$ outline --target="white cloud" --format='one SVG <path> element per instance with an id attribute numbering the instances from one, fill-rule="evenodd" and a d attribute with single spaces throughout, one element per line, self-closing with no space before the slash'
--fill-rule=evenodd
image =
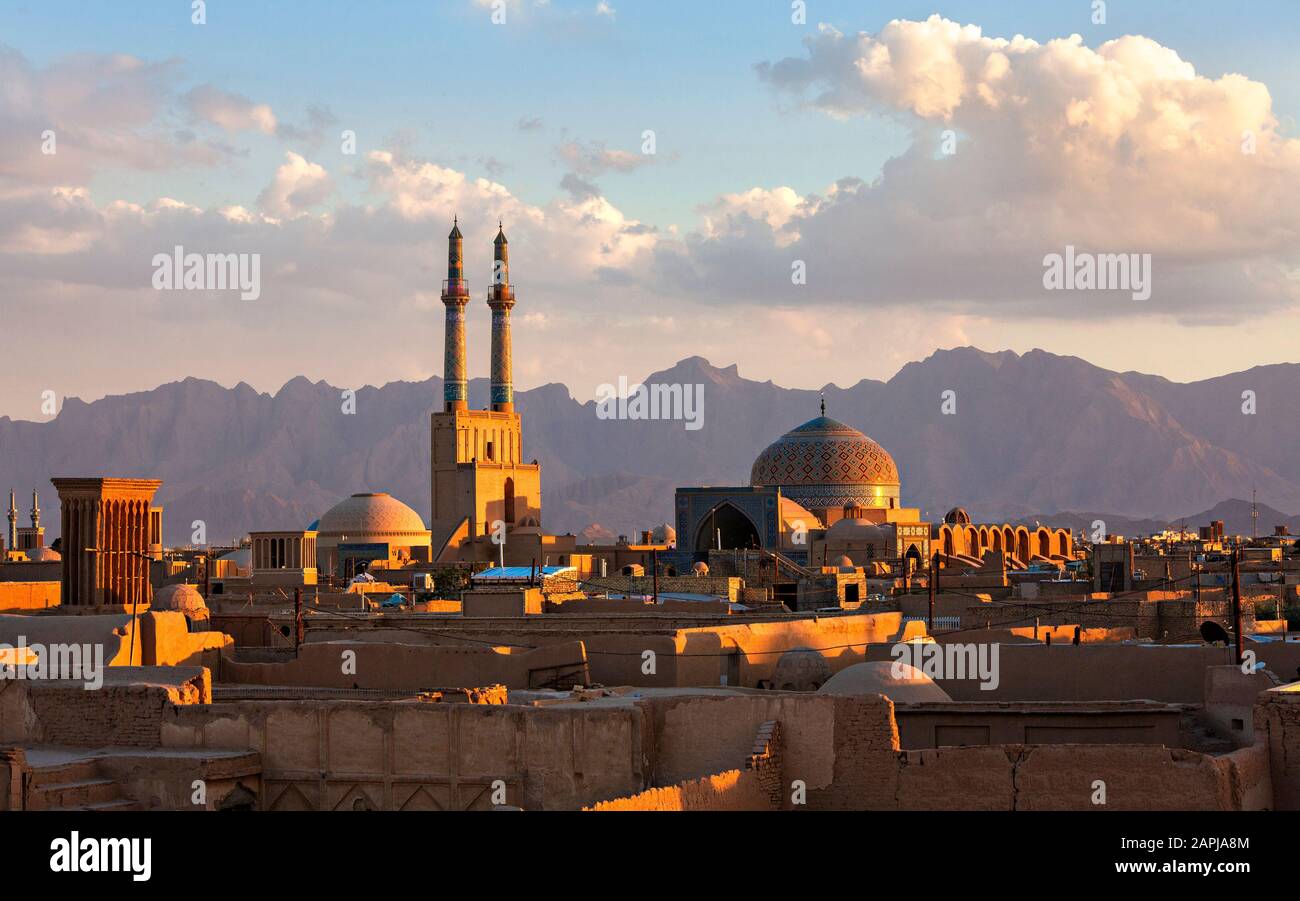
<path id="1" fill-rule="evenodd" d="M 585 143 L 577 141 L 571 141 L 559 146 L 556 154 L 576 173 L 589 176 L 609 171 L 624 173 L 630 172 L 655 161 L 655 156 L 616 149 L 607 149 L 603 142 L 596 141 Z"/>
<path id="2" fill-rule="evenodd" d="M 323 166 L 308 161 L 298 154 L 288 150 L 286 154 L 286 162 L 278 168 L 272 181 L 259 196 L 258 203 L 269 214 L 277 216 L 290 216 L 320 204 L 334 191 L 333 181 Z"/>
<path id="3" fill-rule="evenodd" d="M 723 284 L 735 300 L 789 301 L 791 259 L 805 259 L 808 269 L 807 300 L 878 306 L 927 302 L 956 309 L 1015 308 L 1016 314 L 1048 318 L 1133 313 L 1131 296 L 1048 293 L 1041 290 L 1042 257 L 1072 244 L 1083 250 L 1153 254 L 1154 296 L 1141 311 L 1162 310 L 1190 319 L 1220 317 L 1226 298 L 1259 311 L 1298 304 L 1296 235 L 1300 230 L 1300 141 L 1281 134 L 1267 88 L 1240 75 L 1202 77 L 1173 51 L 1145 37 L 1127 36 L 1090 49 L 1076 36 L 1040 44 L 1020 37 L 1004 41 L 935 16 L 923 22 L 892 21 L 877 34 L 845 35 L 827 27 L 805 40 L 807 55 L 758 66 L 761 79 L 836 117 L 886 114 L 910 125 L 914 142 L 907 152 L 886 164 L 877 182 L 844 179 L 829 192 L 792 201 L 782 188 L 722 199 L 715 206 L 731 220 L 726 228 L 709 209 L 704 229 L 660 251 L 660 274 L 682 288 L 717 297 Z M 956 140 L 955 155 L 940 152 L 948 129 Z M 1255 153 L 1242 153 L 1245 133 L 1253 138 Z"/>
<path id="4" fill-rule="evenodd" d="M 779 247 L 788 246 L 799 239 L 798 231 L 785 229 L 805 204 L 805 200 L 788 186 L 770 190 L 754 188 L 746 192 L 723 195 L 700 208 L 703 220 L 699 231 L 703 237 L 714 240 L 744 232 L 748 220 L 763 223 L 772 233 L 772 242 Z"/>
<path id="5" fill-rule="evenodd" d="M 612 204 L 586 176 L 633 171 L 653 158 L 575 140 L 556 150 L 572 176 L 568 193 L 546 202 L 528 202 L 503 183 L 392 150 L 371 152 L 360 164 L 365 203 L 342 200 L 323 166 L 289 152 L 257 199 L 234 197 L 209 210 L 176 198 L 96 202 L 86 187 L 95 171 L 110 167 L 156 168 L 216 161 L 221 152 L 196 139 L 178 146 L 164 130 L 171 68 L 126 57 L 77 58 L 38 71 L 11 52 L 0 57 L 0 290 L 8 324 L 25 334 L 76 318 L 88 346 L 140 340 L 160 348 L 182 347 L 203 327 L 227 349 L 213 374 L 229 381 L 306 371 L 302 356 L 285 353 L 285 335 L 301 346 L 325 346 L 356 326 L 360 307 L 378 323 L 402 319 L 414 339 L 356 364 L 358 378 L 404 377 L 436 369 L 444 243 L 452 215 L 460 215 L 471 282 L 486 287 L 497 218 L 504 218 L 520 300 L 518 354 L 571 383 L 608 381 L 608 366 L 647 371 L 692 352 L 807 388 L 875 366 L 881 376 L 940 345 L 962 344 L 986 324 L 1132 315 L 1134 302 L 1041 292 L 1041 254 L 1074 245 L 1154 254 L 1156 293 L 1141 313 L 1170 309 L 1198 321 L 1297 303 L 1295 236 L 1300 229 L 1300 150 L 1278 128 L 1266 87 L 1237 75 L 1206 79 L 1170 50 L 1144 38 L 1124 38 L 1091 50 L 1075 38 L 1046 43 L 986 38 L 977 29 L 935 19 L 921 23 L 894 22 L 874 36 L 822 31 L 808 41 L 806 56 L 759 67 L 764 81 L 840 118 L 883 113 L 910 124 L 914 145 L 871 182 L 850 175 L 813 194 L 774 182 L 706 200 L 695 229 L 655 229 Z M 255 252 L 263 255 L 264 300 L 253 305 L 151 291 L 151 256 L 178 243 L 195 252 Z M 213 88 L 182 95 L 194 118 L 231 132 L 287 135 L 270 107 Z M 169 352 L 170 367 L 140 374 L 148 382 L 189 374 L 190 357 Z M 49 120 L 61 129 L 58 156 L 39 156 L 39 130 Z M 959 137 L 955 156 L 938 152 L 945 128 Z M 791 261 L 807 263 L 807 285 L 791 284 Z M 471 366 L 486 364 L 486 340 L 475 340 Z M 1241 135 L 1255 134 L 1256 154 L 1241 154 Z M 475 302 L 472 329 L 486 328 L 483 304 Z M 875 340 L 865 364 L 859 349 Z"/>
<path id="6" fill-rule="evenodd" d="M 278 121 L 270 105 L 256 103 L 243 96 L 227 92 L 209 85 L 201 85 L 189 91 L 182 99 L 189 111 L 200 120 L 216 125 L 228 132 L 257 131 L 267 135 L 273 135 L 277 132 Z"/>
<path id="7" fill-rule="evenodd" d="M 170 81 L 177 74 L 175 61 L 149 63 L 126 54 L 84 54 L 62 58 L 40 69 L 15 50 L 0 44 L 0 164 L 0 182 L 10 181 L 22 186 L 84 184 L 96 170 L 116 167 L 141 170 L 160 170 L 183 164 L 211 165 L 224 155 L 220 148 L 198 142 L 180 145 L 157 119 L 169 100 Z"/>

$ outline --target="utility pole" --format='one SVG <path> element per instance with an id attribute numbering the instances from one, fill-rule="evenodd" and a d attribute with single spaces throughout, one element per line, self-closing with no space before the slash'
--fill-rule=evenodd
<path id="1" fill-rule="evenodd" d="M 654 603 L 658 605 L 659 599 L 658 576 L 659 576 L 657 562 L 657 549 L 651 549 L 651 560 L 653 572 L 653 583 Z"/>
<path id="2" fill-rule="evenodd" d="M 1242 664 L 1244 656 L 1242 626 L 1241 621 L 1241 600 L 1240 593 L 1239 548 L 1234 548 L 1232 556 L 1232 593 L 1233 615 L 1233 627 L 1235 638 L 1236 661 L 1238 666 Z"/>
<path id="3" fill-rule="evenodd" d="M 938 563 L 938 554 L 936 551 L 931 558 L 930 576 L 928 580 L 928 590 L 929 594 L 928 605 L 927 631 L 932 635 L 933 631 L 934 610 L 937 585 Z"/>

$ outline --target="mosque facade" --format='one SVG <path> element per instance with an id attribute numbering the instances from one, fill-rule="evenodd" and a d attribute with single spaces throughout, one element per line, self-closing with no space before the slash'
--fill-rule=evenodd
<path id="1" fill-rule="evenodd" d="M 899 468 L 890 453 L 864 433 L 826 416 L 824 401 L 819 416 L 790 430 L 760 452 L 752 465 L 749 485 L 730 487 L 680 487 L 675 494 L 677 557 L 703 559 L 712 550 L 756 550 L 780 555 L 803 566 L 892 564 L 909 571 L 924 566 L 937 554 L 942 565 L 980 566 L 987 551 L 1002 551 L 1013 568 L 1069 559 L 1074 551 L 1070 529 L 1004 524 L 973 524 L 965 510 L 955 507 L 940 524 L 923 520 L 919 508 L 903 506 Z"/>
<path id="2" fill-rule="evenodd" d="M 455 559 L 468 553 L 471 545 L 492 539 L 494 529 L 507 535 L 517 528 L 539 529 L 541 512 L 540 464 L 523 460 L 521 419 L 513 404 L 511 313 L 516 302 L 515 289 L 510 280 L 508 242 L 501 226 L 494 241 L 493 279 L 486 298 L 491 315 L 490 409 L 469 410 L 466 363 L 465 310 L 471 296 L 463 265 L 463 237 L 456 222 L 449 237 L 448 272 L 441 297 L 445 308 L 444 389 L 443 409 L 431 415 L 431 528 L 435 559 Z"/>
<path id="3" fill-rule="evenodd" d="M 491 313 L 490 406 L 484 410 L 471 410 L 468 403 L 466 312 L 471 296 L 464 270 L 463 237 L 456 220 L 448 237 L 448 269 L 441 296 L 445 311 L 444 380 L 442 407 L 431 415 L 430 510 L 428 524 L 414 509 L 383 492 L 363 492 L 345 498 L 302 531 L 256 533 L 250 570 L 268 584 L 281 577 L 295 584 L 313 584 L 318 574 L 347 580 L 378 562 L 396 568 L 430 562 L 497 558 L 500 537 L 511 547 L 512 560 L 527 548 L 534 558 L 544 542 L 541 532 L 540 464 L 523 460 L 521 419 L 513 403 L 511 315 L 517 298 L 510 279 L 508 242 L 501 225 L 494 241 L 494 269 L 486 300 Z"/>

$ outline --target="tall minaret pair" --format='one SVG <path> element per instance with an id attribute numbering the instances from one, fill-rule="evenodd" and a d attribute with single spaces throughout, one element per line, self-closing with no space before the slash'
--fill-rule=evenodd
<path id="1" fill-rule="evenodd" d="M 448 277 L 443 287 L 442 300 L 446 308 L 444 375 L 444 412 L 468 409 L 468 386 L 466 360 L 465 309 L 469 301 L 468 284 L 464 278 L 463 241 L 456 219 L 449 237 Z M 490 394 L 491 410 L 498 412 L 513 412 L 512 358 L 510 314 L 516 300 L 509 279 L 508 243 L 500 223 L 494 243 L 494 263 L 493 278 L 487 301 L 492 313 L 491 374 Z"/>
<path id="2" fill-rule="evenodd" d="M 7 517 L 8 522 L 7 541 L 6 547 L 10 550 L 18 550 L 18 529 L 17 525 L 18 513 L 15 493 L 11 487 Z M 40 515 L 41 511 L 39 505 L 38 492 L 33 488 L 32 497 L 32 506 L 30 510 L 30 518 L 33 540 L 38 540 L 40 533 Z"/>

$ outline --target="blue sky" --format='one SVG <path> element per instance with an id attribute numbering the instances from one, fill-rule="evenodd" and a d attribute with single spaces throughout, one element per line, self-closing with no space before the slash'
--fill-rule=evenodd
<path id="1" fill-rule="evenodd" d="M 883 162 L 906 147 L 906 132 L 887 117 L 840 123 L 773 97 L 756 83 L 754 63 L 799 53 L 800 41 L 818 21 L 843 29 L 875 31 L 892 18 L 923 19 L 931 13 L 980 25 L 991 37 L 1021 34 L 1042 41 L 1078 32 L 1090 47 L 1125 33 L 1141 33 L 1172 47 L 1207 76 L 1239 71 L 1270 86 L 1277 111 L 1293 123 L 1300 109 L 1300 12 L 1291 0 L 1262 0 L 1228 11 L 1220 0 L 1117 0 L 1107 4 L 1107 25 L 1092 25 L 1090 0 L 967 2 L 845 2 L 810 0 L 806 27 L 792 25 L 787 0 L 616 0 L 613 21 L 591 14 L 595 1 L 552 0 L 553 15 L 515 27 L 491 25 L 488 12 L 465 0 L 274 2 L 213 0 L 205 27 L 192 26 L 188 2 L 83 3 L 51 1 L 7 4 L 0 11 L 0 37 L 41 64 L 75 52 L 130 53 L 146 60 L 179 59 L 181 84 L 213 83 L 265 103 L 292 120 L 313 105 L 329 108 L 342 127 L 357 130 L 362 148 L 409 136 L 413 152 L 460 163 L 467 172 L 493 177 L 480 160 L 499 160 L 514 192 L 538 204 L 555 194 L 562 171 L 550 148 L 564 136 L 635 150 L 646 127 L 656 130 L 660 152 L 673 158 L 652 177 L 611 177 L 602 185 L 610 199 L 636 217 L 661 225 L 690 225 L 696 204 L 711 196 L 769 183 L 812 192 L 845 175 L 873 179 Z M 246 202 L 281 153 L 276 141 L 250 141 L 248 165 L 214 173 L 106 174 L 96 185 L 97 193 L 146 201 L 161 191 L 202 205 Z M 541 118 L 538 132 L 519 132 L 517 121 Z"/>
<path id="2" fill-rule="evenodd" d="M 1300 140 L 1300 18 L 1293 2 L 1262 0 L 1243 9 L 1208 0 L 1112 0 L 1096 26 L 1091 1 L 807 2 L 807 24 L 792 24 L 789 0 L 605 0 L 509 0 L 507 24 L 493 25 L 489 0 L 354 3 L 209 1 L 205 26 L 192 25 L 189 0 L 0 4 L 0 313 L 35 339 L 19 343 L 16 390 L 0 400 L 0 414 L 39 419 L 31 401 L 44 387 L 90 399 L 194 375 L 271 391 L 298 373 L 343 385 L 426 378 L 440 362 L 439 258 L 451 215 L 466 224 L 471 277 L 480 279 L 496 217 L 506 217 L 521 296 L 516 333 L 516 383 L 565 382 L 580 398 L 624 374 L 634 381 L 692 354 L 797 388 L 885 377 L 937 348 L 969 343 L 991 350 L 1040 348 L 1186 381 L 1298 357 L 1289 335 L 1300 329 Z M 268 276 L 262 306 L 161 295 L 149 289 L 149 259 L 176 243 L 262 253 Z M 1154 255 L 1157 291 L 1148 305 L 1113 297 L 1042 294 L 1040 260 L 1067 244 Z M 387 346 L 396 322 L 408 340 L 377 358 L 320 351 L 362 339 Z M 485 310 L 471 309 L 471 375 L 485 372 Z M 115 338 L 149 345 L 150 365 L 127 365 L 106 347 Z M 936 139 L 949 126 L 961 135 L 960 152 L 944 165 Z M 60 133 L 60 154 L 42 157 L 34 148 L 47 125 Z M 55 337 L 75 350 L 54 378 L 47 363 Z M 807 291 L 791 291 L 788 274 L 793 258 L 809 264 Z M 1259 155 L 1237 152 L 1243 129 L 1260 131 Z M 1006 49 L 1016 34 L 1057 47 Z M 341 131 L 357 133 L 357 155 L 341 153 Z M 197 333 L 217 351 L 195 355 L 186 344 Z M 640 151 L 647 128 L 657 137 L 653 160 Z M 860 75 L 873 52 L 878 72 Z"/>

